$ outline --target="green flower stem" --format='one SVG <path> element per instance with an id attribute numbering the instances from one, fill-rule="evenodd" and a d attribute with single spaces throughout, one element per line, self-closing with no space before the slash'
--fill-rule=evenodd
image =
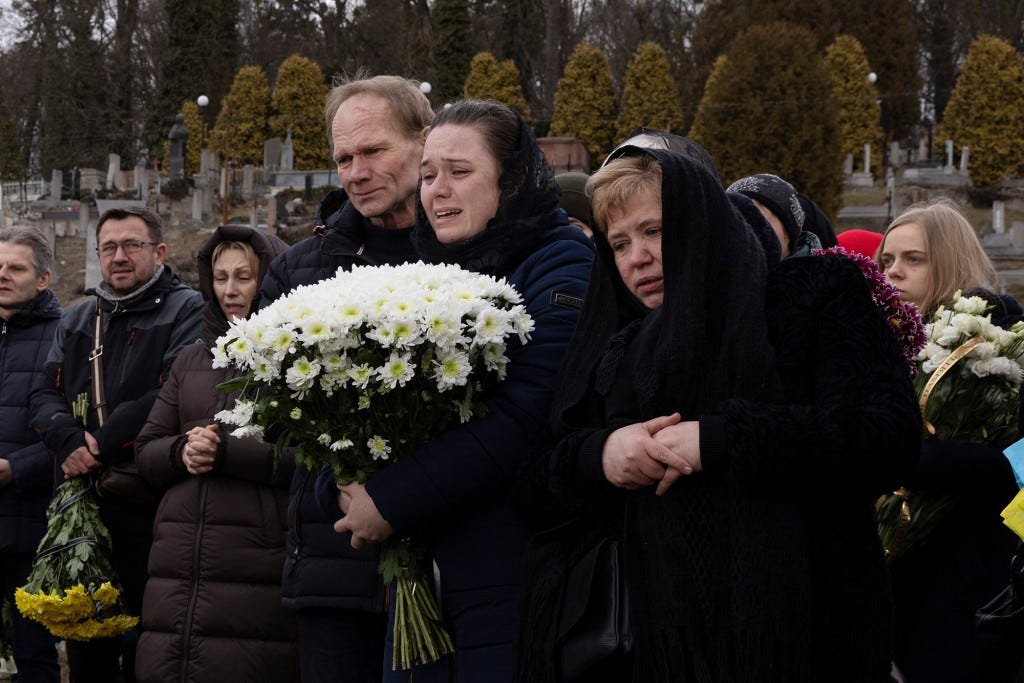
<path id="1" fill-rule="evenodd" d="M 407 540 L 386 544 L 381 555 L 380 568 L 386 579 L 393 577 L 395 581 L 395 619 L 393 629 L 393 669 L 410 669 L 418 665 L 438 660 L 454 650 L 450 636 L 441 625 L 440 610 L 434 595 L 429 574 L 425 569 L 424 553 Z"/>

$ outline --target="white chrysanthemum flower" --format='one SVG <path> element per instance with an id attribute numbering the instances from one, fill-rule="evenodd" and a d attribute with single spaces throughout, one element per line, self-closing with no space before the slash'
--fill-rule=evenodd
<path id="1" fill-rule="evenodd" d="M 373 376 L 373 368 L 367 364 L 360 364 L 349 367 L 346 373 L 356 387 L 360 389 L 366 389 Z"/>
<path id="2" fill-rule="evenodd" d="M 280 370 L 280 365 L 269 360 L 261 358 L 258 358 L 253 361 L 252 367 L 254 375 L 253 376 L 256 381 L 264 382 L 268 383 L 278 378 Z"/>
<path id="3" fill-rule="evenodd" d="M 326 433 L 321 433 L 317 438 L 317 442 L 322 445 L 327 446 L 331 444 L 332 440 L 331 436 Z"/>
<path id="4" fill-rule="evenodd" d="M 329 447 L 331 450 L 336 452 L 342 450 L 346 450 L 351 448 L 355 445 L 351 440 L 347 438 L 343 438 L 332 442 Z"/>
<path id="5" fill-rule="evenodd" d="M 367 441 L 367 446 L 371 455 L 374 460 L 380 459 L 383 460 L 387 460 L 391 452 L 391 448 L 386 439 L 378 435 L 375 435 Z"/>
<path id="6" fill-rule="evenodd" d="M 233 436 L 237 438 L 250 438 L 262 440 L 264 436 L 264 428 L 259 425 L 248 425 L 237 428 L 230 433 Z"/>
<path id="7" fill-rule="evenodd" d="M 295 360 L 293 364 L 287 370 L 285 374 L 285 380 L 288 387 L 294 390 L 302 390 L 309 389 L 320 372 L 322 366 L 318 361 L 309 359 L 305 356 L 301 356 Z"/>
<path id="8" fill-rule="evenodd" d="M 371 405 L 371 401 L 369 396 L 365 394 L 361 394 L 358 399 L 357 406 L 358 410 L 365 410 L 369 409 Z"/>
<path id="9" fill-rule="evenodd" d="M 473 343 L 480 346 L 490 343 L 503 341 L 510 332 L 510 321 L 506 312 L 492 308 L 488 308 L 481 311 L 477 316 L 473 326 L 474 336 Z"/>
<path id="10" fill-rule="evenodd" d="M 217 369 L 226 368 L 230 366 L 230 360 L 223 346 L 219 343 L 211 349 L 213 358 L 212 363 L 212 368 Z"/>
<path id="11" fill-rule="evenodd" d="M 334 334 L 332 329 L 326 320 L 317 317 L 307 320 L 302 326 L 298 338 L 302 343 L 308 346 L 315 346 L 332 338 Z"/>
<path id="12" fill-rule="evenodd" d="M 465 423 L 472 419 L 473 415 L 472 406 L 472 402 L 467 399 L 466 400 L 455 402 L 458 408 L 460 421 L 461 423 Z"/>
<path id="13" fill-rule="evenodd" d="M 303 414 L 301 408 L 295 407 L 290 411 L 289 416 L 292 420 L 296 420 L 296 421 L 301 419 Z"/>
<path id="14" fill-rule="evenodd" d="M 270 349 L 272 350 L 274 360 L 280 361 L 289 353 L 294 353 L 295 334 L 290 327 L 283 327 L 277 329 L 270 333 L 268 341 Z"/>
<path id="15" fill-rule="evenodd" d="M 466 353 L 455 352 L 442 355 L 434 361 L 435 371 L 433 376 L 437 382 L 438 390 L 442 392 L 456 386 L 464 386 L 472 369 L 469 357 Z"/>
<path id="16" fill-rule="evenodd" d="M 526 311 L 525 307 L 521 306 L 516 306 L 510 312 L 515 330 L 518 334 L 521 344 L 525 344 L 531 339 L 530 334 L 535 330 L 535 324 L 532 318 Z"/>
<path id="17" fill-rule="evenodd" d="M 377 377 L 381 380 L 381 384 L 388 389 L 393 389 L 397 386 L 403 386 L 415 376 L 415 369 L 411 362 L 410 353 L 403 353 L 393 352 L 384 364 L 376 372 Z"/>

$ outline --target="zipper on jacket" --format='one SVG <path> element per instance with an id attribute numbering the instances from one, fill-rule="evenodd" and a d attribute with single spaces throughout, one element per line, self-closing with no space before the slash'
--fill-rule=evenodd
<path id="1" fill-rule="evenodd" d="M 199 574 L 200 552 L 205 525 L 206 478 L 200 476 L 197 483 L 198 489 L 196 514 L 197 524 L 197 531 L 194 537 L 193 546 L 191 589 L 183 633 L 180 673 L 180 682 L 185 683 L 188 679 L 188 665 L 190 658 L 189 652 L 192 633 L 192 625 L 199 589 Z"/>

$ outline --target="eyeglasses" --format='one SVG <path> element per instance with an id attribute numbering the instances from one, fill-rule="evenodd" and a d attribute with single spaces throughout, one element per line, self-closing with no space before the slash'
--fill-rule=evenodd
<path id="1" fill-rule="evenodd" d="M 120 243 L 112 242 L 108 242 L 101 245 L 97 248 L 97 253 L 106 259 L 114 256 L 119 248 L 126 254 L 135 254 L 141 252 L 146 245 L 156 246 L 159 243 L 152 241 L 142 241 L 133 239 L 129 239 Z"/>

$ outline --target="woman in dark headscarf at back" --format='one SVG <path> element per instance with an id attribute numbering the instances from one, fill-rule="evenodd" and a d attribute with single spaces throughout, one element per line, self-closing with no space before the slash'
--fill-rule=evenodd
<path id="1" fill-rule="evenodd" d="M 919 424 L 906 367 L 895 336 L 874 308 L 868 287 L 856 265 L 841 257 L 808 257 L 803 265 L 768 263 L 759 239 L 775 239 L 766 224 L 755 234 L 707 167 L 668 150 L 626 148 L 589 181 L 598 253 L 583 313 L 562 372 L 551 417 L 555 448 L 531 473 L 538 478 L 537 521 L 548 529 L 534 537 L 528 550 L 517 646 L 517 681 L 570 681 L 559 668 L 563 645 L 555 612 L 572 591 L 566 576 L 598 539 L 611 535 L 621 538 L 632 633 L 632 652 L 602 661 L 574 680 L 697 682 L 887 681 L 890 657 L 888 600 L 880 545 L 874 531 L 872 501 L 912 463 Z"/>

